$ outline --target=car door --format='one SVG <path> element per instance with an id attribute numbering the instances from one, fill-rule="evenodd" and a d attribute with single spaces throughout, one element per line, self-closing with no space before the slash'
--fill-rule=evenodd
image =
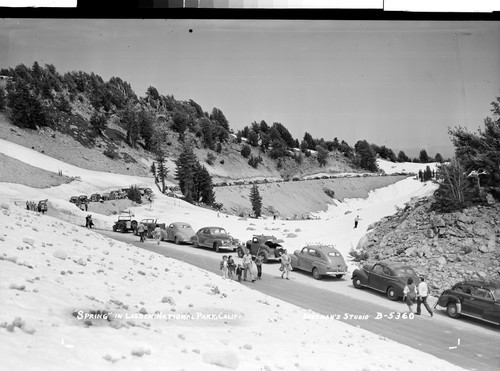
<path id="1" fill-rule="evenodd" d="M 214 240 L 214 236 L 215 230 L 211 229 L 206 229 L 206 232 L 204 238 L 204 246 L 211 247 L 213 244 Z"/>
<path id="2" fill-rule="evenodd" d="M 167 228 L 166 232 L 167 236 L 167 240 L 171 241 L 172 239 L 173 241 L 175 231 L 174 230 L 174 225 L 172 224 L 170 224 Z"/>
<path id="3" fill-rule="evenodd" d="M 474 300 L 475 300 L 472 295 L 473 287 L 469 285 L 465 284 L 461 285 L 463 286 L 459 286 L 455 287 L 455 290 L 458 294 L 459 299 L 460 297 L 461 309 L 462 313 L 466 314 L 475 315 L 473 305 L 474 307 Z"/>
<path id="4" fill-rule="evenodd" d="M 305 255 L 303 261 L 303 269 L 310 272 L 311 271 L 312 271 L 313 262 L 317 259 L 316 256 L 316 250 L 312 248 L 309 248 L 308 252 Z"/>
<path id="5" fill-rule="evenodd" d="M 367 285 L 377 290 L 385 290 L 384 284 L 385 284 L 384 276 L 383 271 L 383 266 L 379 264 L 375 264 L 372 269 L 369 273 L 368 278 Z"/>
<path id="6" fill-rule="evenodd" d="M 297 264 L 297 268 L 302 269 L 304 269 L 305 259 L 307 258 L 308 250 L 310 250 L 306 247 L 304 247 L 298 255 Z"/>
<path id="7" fill-rule="evenodd" d="M 477 317 L 486 319 L 485 317 L 491 310 L 494 306 L 494 302 L 493 297 L 491 293 L 488 289 L 484 288 L 475 287 L 472 291 L 471 305 L 470 309 L 471 311 L 471 315 L 477 316 Z"/>

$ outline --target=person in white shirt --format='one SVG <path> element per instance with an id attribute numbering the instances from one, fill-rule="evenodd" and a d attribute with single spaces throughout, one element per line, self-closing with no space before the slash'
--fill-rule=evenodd
<path id="1" fill-rule="evenodd" d="M 244 256 L 242 260 L 244 272 L 243 271 L 244 281 L 246 281 L 247 275 L 248 274 L 249 274 L 252 282 L 255 282 L 255 279 L 251 270 L 253 264 L 251 255 L 249 254 L 249 250 L 247 249 Z"/>
<path id="2" fill-rule="evenodd" d="M 432 318 L 433 314 L 433 313 L 428 303 L 427 304 L 428 290 L 428 286 L 424 280 L 424 277 L 420 277 L 421 281 L 418 286 L 417 307 L 416 315 L 420 315 L 421 313 L 421 304 L 423 303 L 426 309 L 429 313 Z"/>

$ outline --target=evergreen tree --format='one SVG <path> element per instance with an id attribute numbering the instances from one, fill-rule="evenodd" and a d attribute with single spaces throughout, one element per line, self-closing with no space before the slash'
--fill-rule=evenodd
<path id="1" fill-rule="evenodd" d="M 400 162 L 411 162 L 410 158 L 406 155 L 404 151 L 399 151 L 397 158 L 397 161 Z"/>
<path id="2" fill-rule="evenodd" d="M 461 209 L 465 207 L 469 204 L 470 197 L 467 188 L 467 176 L 464 168 L 455 157 L 450 163 L 445 163 L 438 165 L 437 177 L 441 180 L 440 186 L 434 194 L 436 208 L 443 211 L 452 211 Z"/>
<path id="3" fill-rule="evenodd" d="M 215 201 L 215 195 L 213 191 L 213 186 L 212 179 L 208 171 L 204 166 L 197 162 L 196 167 L 195 185 L 195 189 L 197 201 L 201 202 L 207 205 L 212 205 Z"/>
<path id="4" fill-rule="evenodd" d="M 317 153 L 317 159 L 320 166 L 321 167 L 326 165 L 327 163 L 328 154 L 328 150 L 323 147 L 319 145 L 316 147 Z"/>
<path id="5" fill-rule="evenodd" d="M 260 194 L 258 186 L 254 184 L 251 189 L 250 194 L 250 201 L 252 205 L 252 209 L 255 216 L 255 217 L 259 217 L 261 216 L 262 202 L 262 198 Z"/>
<path id="6" fill-rule="evenodd" d="M 229 123 L 228 121 L 221 110 L 217 108 L 214 107 L 210 116 L 210 119 L 215 121 L 219 123 L 226 131 L 229 131 Z"/>
<path id="7" fill-rule="evenodd" d="M 7 96 L 8 105 L 11 109 L 11 119 L 13 124 L 20 127 L 31 129 L 37 129 L 38 126 L 47 126 L 47 121 L 44 109 L 39 99 L 31 92 L 27 83 L 23 80 L 18 80 L 15 84 L 9 85 L 9 88 Z"/>
<path id="8" fill-rule="evenodd" d="M 361 140 L 356 143 L 355 147 L 356 155 L 356 161 L 359 166 L 364 169 L 371 171 L 376 171 L 378 170 L 376 162 L 375 154 L 370 146 L 366 140 Z"/>
<path id="9" fill-rule="evenodd" d="M 440 153 L 437 153 L 435 156 L 434 161 L 439 163 L 443 163 L 444 161 L 444 159 Z"/>
<path id="10" fill-rule="evenodd" d="M 430 159 L 425 149 L 422 149 L 419 154 L 419 161 L 422 163 L 426 163 L 430 162 Z"/>
<path id="11" fill-rule="evenodd" d="M 138 121 L 137 113 L 132 106 L 127 106 L 120 114 L 120 120 L 122 125 L 126 130 L 126 137 L 127 141 L 132 148 L 136 148 L 137 143 L 140 137 L 140 129 Z"/>
<path id="12" fill-rule="evenodd" d="M 133 187 L 130 187 L 127 193 L 127 198 L 131 200 L 136 202 L 136 203 L 140 204 L 142 203 L 142 199 L 140 190 L 135 186 L 131 186 Z"/>
<path id="13" fill-rule="evenodd" d="M 244 158 L 248 158 L 249 157 L 251 153 L 251 149 L 249 145 L 245 144 L 244 144 L 240 152 L 241 154 Z"/>
<path id="14" fill-rule="evenodd" d="M 6 95 L 4 90 L 1 86 L 0 88 L 0 110 L 1 110 L 5 109 L 6 105 Z"/>
<path id="15" fill-rule="evenodd" d="M 156 183 L 158 181 L 157 178 L 157 174 L 155 162 L 152 162 L 150 169 L 150 171 L 153 175 Z"/>
<path id="16" fill-rule="evenodd" d="M 190 146 L 185 145 L 178 158 L 175 162 L 176 166 L 176 170 L 175 177 L 177 180 L 181 191 L 184 196 L 186 201 L 191 203 L 194 201 L 197 194 L 195 186 L 195 178 L 197 170 L 197 166 L 199 163 L 195 154 Z"/>
<path id="17" fill-rule="evenodd" d="M 95 110 L 90 119 L 90 124 L 94 133 L 94 135 L 101 135 L 103 132 L 107 127 L 107 120 L 105 114 L 103 114 Z"/>

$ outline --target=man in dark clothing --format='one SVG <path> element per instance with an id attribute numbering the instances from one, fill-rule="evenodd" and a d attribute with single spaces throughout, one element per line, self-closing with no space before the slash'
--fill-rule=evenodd
<path id="1" fill-rule="evenodd" d="M 258 252 L 255 258 L 255 264 L 257 268 L 257 279 L 261 279 L 262 273 L 262 269 L 263 257 Z"/>

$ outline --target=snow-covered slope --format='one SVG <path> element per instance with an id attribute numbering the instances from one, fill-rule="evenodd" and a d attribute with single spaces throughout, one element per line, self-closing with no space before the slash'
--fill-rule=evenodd
<path id="1" fill-rule="evenodd" d="M 67 201 L 68 195 L 124 185 L 136 184 L 144 179 L 111 174 L 81 171 L 58 162 L 32 160 L 32 153 L 18 149 L 9 151 L 11 156 L 39 167 L 62 169 L 82 178 L 80 182 L 41 190 L 15 184 L 0 183 L 0 199 L 5 200 L 0 207 L 0 335 L 2 366 L 9 370 L 37 370 L 166 369 L 205 370 L 225 368 L 245 370 L 307 370 L 339 368 L 346 369 L 405 369 L 410 366 L 422 369 L 447 370 L 459 369 L 444 361 L 335 320 L 310 319 L 311 313 L 200 269 L 126 244 L 114 241 L 81 227 L 86 214 Z M 433 186 L 409 179 L 372 193 L 367 200 L 349 200 L 318 215 L 323 219 L 313 221 L 247 220 L 221 214 L 157 194 L 154 204 L 131 209 L 138 219 L 154 217 L 165 223 L 183 220 L 192 224 L 195 229 L 211 224 L 221 225 L 243 241 L 255 233 L 272 233 L 285 239 L 285 245 L 291 250 L 310 240 L 337 243 L 344 254 L 363 234 L 369 222 L 376 220 L 413 196 L 428 193 Z M 25 210 L 19 200 L 47 198 L 56 218 Z M 115 218 L 94 214 L 98 227 L 109 229 Z M 357 212 L 363 218 L 358 229 L 352 229 L 352 219 Z M 104 314 L 106 319 L 90 318 Z"/>

